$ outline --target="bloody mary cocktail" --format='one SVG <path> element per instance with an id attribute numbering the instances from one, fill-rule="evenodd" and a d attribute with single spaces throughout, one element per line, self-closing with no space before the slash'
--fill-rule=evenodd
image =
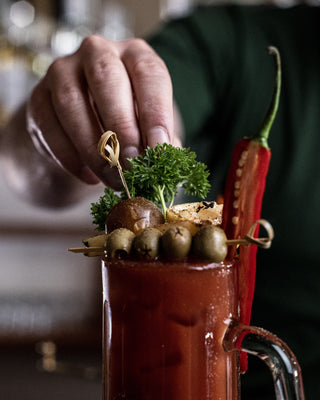
<path id="1" fill-rule="evenodd" d="M 104 400 L 199 400 L 238 399 L 238 352 L 224 352 L 223 339 L 231 319 L 238 319 L 237 265 L 230 263 L 211 263 L 191 261 L 176 261 L 109 260 L 102 261 L 104 294 Z"/>

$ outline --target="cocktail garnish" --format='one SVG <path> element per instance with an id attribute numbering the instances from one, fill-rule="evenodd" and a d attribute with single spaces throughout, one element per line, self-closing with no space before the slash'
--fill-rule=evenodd
<path id="1" fill-rule="evenodd" d="M 245 138 L 238 141 L 233 151 L 225 188 L 222 227 L 228 236 L 236 239 L 243 236 L 254 222 L 261 218 L 262 203 L 271 156 L 271 152 L 267 142 L 269 133 L 272 126 L 278 109 L 281 86 L 281 61 L 279 51 L 274 47 L 270 46 L 268 50 L 273 57 L 275 65 L 274 88 L 270 105 L 262 124 L 256 135 L 250 138 Z M 250 326 L 251 311 L 255 287 L 256 261 L 256 246 L 240 248 L 239 255 L 240 269 L 239 283 L 240 301 L 240 318 L 242 323 Z M 244 373 L 247 368 L 247 357 L 246 353 L 241 353 L 241 369 Z M 237 246 L 230 246 L 228 252 L 227 259 L 232 260 L 237 252 Z"/>
<path id="2" fill-rule="evenodd" d="M 91 203 L 91 213 L 98 230 L 104 230 L 104 223 L 111 208 L 122 199 L 131 198 L 144 198 L 154 203 L 162 209 L 164 217 L 166 217 L 167 203 L 170 207 L 173 203 L 179 187 L 183 188 L 187 194 L 205 199 L 210 187 L 208 179 L 209 172 L 205 164 L 196 160 L 196 154 L 188 148 L 177 148 L 168 144 L 158 144 L 153 148 L 147 147 L 144 153 L 137 157 L 128 160 L 132 166 L 123 172 L 119 160 L 120 146 L 115 133 L 111 131 L 107 131 L 102 136 L 98 144 L 98 150 L 101 155 L 110 165 L 117 167 L 122 181 L 124 190 L 121 191 L 121 196 L 118 196 L 113 189 L 106 188 L 103 195 L 100 197 L 98 203 Z"/>
<path id="3" fill-rule="evenodd" d="M 92 222 L 96 225 L 96 230 L 104 232 L 105 230 L 106 218 L 110 211 L 115 205 L 121 201 L 121 198 L 117 195 L 113 189 L 106 187 L 105 186 L 103 195 L 99 197 L 98 202 L 91 203 L 91 214 L 93 218 Z"/>
<path id="4" fill-rule="evenodd" d="M 167 205 L 172 206 L 179 187 L 183 188 L 188 195 L 200 197 L 202 200 L 207 196 L 210 186 L 208 180 L 209 172 L 205 164 L 196 160 L 196 153 L 187 148 L 177 148 L 170 144 L 165 143 L 163 144 L 158 144 L 153 148 L 147 147 L 144 153 L 137 157 L 127 160 L 131 163 L 131 167 L 124 171 L 124 175 L 132 196 L 138 196 L 145 197 L 161 207 L 165 218 Z"/>
<path id="5" fill-rule="evenodd" d="M 168 208 L 166 214 L 166 221 L 170 223 L 181 223 L 187 226 L 193 235 L 204 225 L 221 225 L 223 204 L 218 204 L 214 201 L 202 201 L 200 202 L 182 203 L 174 205 Z"/>
<path id="6" fill-rule="evenodd" d="M 199 230 L 195 236 L 202 230 L 209 228 L 219 231 L 222 238 L 216 244 L 219 248 L 223 244 L 227 246 L 233 245 L 244 246 L 254 245 L 266 249 L 270 248 L 274 236 L 274 232 L 270 223 L 263 219 L 261 219 L 254 222 L 243 239 L 227 239 L 224 235 L 223 230 L 217 226 L 211 225 L 205 225 Z M 109 245 L 109 249 L 108 251 L 111 256 L 112 251 L 109 242 L 108 245 L 100 246 L 77 248 L 69 248 L 68 250 L 75 253 L 82 253 L 86 255 L 102 256 Z M 214 256 L 211 257 L 209 252 L 201 250 L 197 251 L 197 257 L 209 260 L 213 262 L 219 262 L 223 261 L 226 254 L 222 256 L 216 256 L 217 252 L 213 252 Z M 106 243 L 109 237 L 117 235 L 123 239 L 123 235 L 118 235 L 120 230 L 130 232 L 130 240 L 132 240 L 136 235 L 131 231 L 122 228 L 118 228 L 110 233 L 109 235 L 105 235 Z M 258 238 L 253 236 L 257 226 L 258 225 L 263 226 L 267 233 L 267 237 Z M 159 233 L 159 240 L 161 240 L 161 236 L 166 237 L 166 232 L 169 232 L 170 229 L 181 230 L 186 231 L 187 229 L 181 225 L 180 229 L 178 224 L 173 224 L 171 228 L 169 224 L 168 230 L 162 235 Z M 126 247 L 118 250 L 125 250 L 128 254 L 128 247 L 126 243 Z M 190 235 L 190 246 L 187 247 L 191 250 L 191 233 Z M 186 257 L 188 252 L 184 252 L 182 257 Z M 167 251 L 168 255 L 173 253 L 171 251 Z M 169 242 L 173 241 L 172 237 Z M 216 245 L 212 242 L 213 247 Z M 224 243 L 220 241 L 224 239 Z M 95 240 L 92 244 L 96 244 Z M 157 228 L 151 228 L 155 230 Z M 136 256 L 138 255 L 136 251 Z M 194 242 L 196 239 L 193 239 Z"/>
<path id="7" fill-rule="evenodd" d="M 126 180 L 125 180 L 120 162 L 119 163 L 120 147 L 116 133 L 109 130 L 103 133 L 98 143 L 98 151 L 103 158 L 109 163 L 111 167 L 117 167 L 123 186 L 129 199 L 131 196 L 127 186 Z"/>
<path id="8" fill-rule="evenodd" d="M 225 241 L 229 245 L 243 245 L 248 246 L 249 244 L 253 244 L 260 248 L 267 249 L 271 247 L 272 241 L 274 237 L 274 231 L 272 226 L 267 220 L 263 219 L 259 219 L 252 224 L 246 236 L 242 239 L 233 239 Z M 257 238 L 253 237 L 256 230 L 257 225 L 261 225 L 265 230 L 267 234 L 267 237 Z"/>

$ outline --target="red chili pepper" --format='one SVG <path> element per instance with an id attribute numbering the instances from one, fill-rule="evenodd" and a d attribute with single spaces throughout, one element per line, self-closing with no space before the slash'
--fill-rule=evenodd
<path id="1" fill-rule="evenodd" d="M 269 52 L 274 56 L 276 65 L 275 84 L 271 103 L 260 131 L 253 137 L 240 140 L 236 145 L 233 151 L 224 194 L 224 201 L 222 225 L 228 239 L 235 239 L 244 238 L 252 224 L 261 217 L 262 200 L 265 189 L 266 180 L 271 154 L 267 141 L 278 107 L 280 94 L 281 78 L 281 64 L 279 52 L 275 47 L 268 47 Z M 230 246 L 227 258 L 232 259 L 237 256 L 239 260 L 239 285 L 240 307 L 240 322 L 244 324 L 250 324 L 251 312 L 255 283 L 257 246 L 252 245 L 242 246 L 238 249 L 234 246 Z M 245 352 L 241 356 L 241 369 L 244 373 L 247 368 L 247 358 Z M 257 225 L 255 236 L 257 236 L 259 228 Z"/>

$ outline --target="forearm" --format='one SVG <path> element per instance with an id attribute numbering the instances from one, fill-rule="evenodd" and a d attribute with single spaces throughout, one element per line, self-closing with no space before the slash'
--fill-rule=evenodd
<path id="1" fill-rule="evenodd" d="M 70 174 L 56 163 L 50 156 L 46 156 L 45 152 L 38 151 L 35 146 L 26 128 L 26 115 L 25 106 L 22 106 L 12 118 L 7 127 L 2 130 L 1 135 L 0 147 L 1 155 L 1 171 L 10 188 L 20 197 L 33 204 L 47 207 L 56 208 L 67 206 L 77 202 L 91 191 L 94 190 L 93 187 L 85 184 Z"/>

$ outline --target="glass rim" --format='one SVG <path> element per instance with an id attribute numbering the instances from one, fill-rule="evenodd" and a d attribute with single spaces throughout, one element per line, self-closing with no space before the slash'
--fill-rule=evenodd
<path id="1" fill-rule="evenodd" d="M 145 270 L 151 268 L 156 269 L 166 269 L 170 268 L 176 270 L 182 270 L 199 271 L 203 270 L 224 269 L 231 269 L 237 264 L 236 260 L 230 260 L 232 261 L 225 260 L 219 263 L 208 260 L 198 260 L 190 258 L 186 259 L 179 260 L 171 259 L 166 259 L 146 260 L 135 258 L 113 259 L 108 258 L 105 256 L 101 257 L 101 261 L 102 267 L 106 267 L 108 265 L 114 265 L 118 267 L 125 268 L 136 267 L 140 264 L 140 268 Z"/>

